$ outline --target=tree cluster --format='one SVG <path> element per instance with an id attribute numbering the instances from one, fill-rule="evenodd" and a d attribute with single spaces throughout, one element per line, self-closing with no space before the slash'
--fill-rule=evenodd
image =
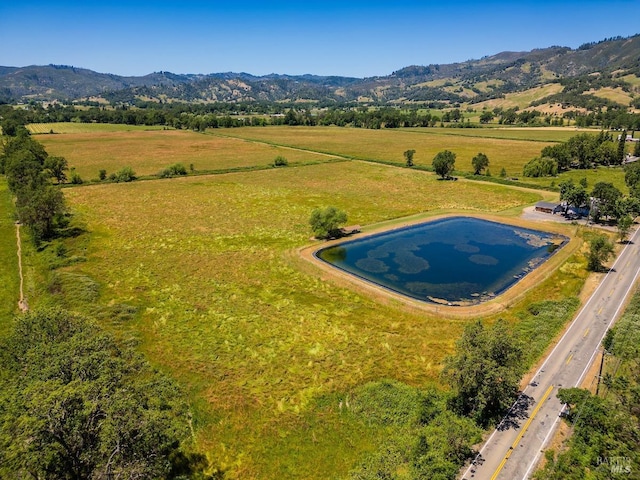
<path id="1" fill-rule="evenodd" d="M 25 314 L 17 318 L 12 332 L 0 342 L 0 478 L 74 479 L 105 478 L 175 478 L 191 474 L 206 463 L 200 456 L 187 454 L 180 444 L 189 437 L 187 410 L 175 385 L 150 367 L 132 348 L 119 346 L 112 337 L 88 320 L 59 309 L 50 309 Z"/>
<path id="2" fill-rule="evenodd" d="M 480 425 L 484 427 L 499 420 L 515 401 L 518 393 L 520 378 L 523 373 L 522 352 L 521 342 L 509 331 L 504 321 L 499 321 L 489 328 L 478 321 L 467 327 L 456 344 L 456 354 L 446 359 L 442 375 L 452 388 L 454 396 L 452 401 L 456 411 L 472 418 Z"/>
<path id="3" fill-rule="evenodd" d="M 16 210 L 19 221 L 29 228 L 36 242 L 49 238 L 53 235 L 56 228 L 64 224 L 65 206 L 64 199 L 61 191 L 51 183 L 51 176 L 56 177 L 59 183 L 66 178 L 64 171 L 67 163 L 62 157 L 49 157 L 42 145 L 33 139 L 22 125 L 14 129 L 10 127 L 7 131 L 16 135 L 3 134 L 3 152 L 0 158 L 0 173 L 5 174 L 10 189 L 16 198 Z"/>

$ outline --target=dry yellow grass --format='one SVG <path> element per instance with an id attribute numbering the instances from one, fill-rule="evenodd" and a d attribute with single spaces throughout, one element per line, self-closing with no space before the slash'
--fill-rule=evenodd
<path id="1" fill-rule="evenodd" d="M 532 101 L 557 93 L 561 92 L 564 87 L 557 83 L 552 83 L 540 87 L 536 87 L 522 92 L 512 93 L 506 94 L 504 98 L 489 100 L 475 104 L 473 108 L 480 109 L 485 108 L 492 109 L 498 107 L 506 109 L 511 108 L 518 107 L 522 109 L 528 107 Z"/>
<path id="2" fill-rule="evenodd" d="M 622 88 L 616 88 L 607 87 L 596 90 L 591 90 L 586 92 L 595 96 L 613 101 L 628 106 L 633 98 L 632 95 L 622 90 Z"/>
<path id="3" fill-rule="evenodd" d="M 70 167 L 74 167 L 83 179 L 97 178 L 100 169 L 104 169 L 111 173 L 125 166 L 131 166 L 138 175 L 156 174 L 164 168 L 175 163 L 182 163 L 188 168 L 193 163 L 196 170 L 208 170 L 267 165 L 273 162 L 275 156 L 282 155 L 292 164 L 305 161 L 326 160 L 326 156 L 322 156 L 309 152 L 301 152 L 268 145 L 254 143 L 236 139 L 215 137 L 182 130 L 151 131 L 102 132 L 39 136 L 38 140 L 44 145 L 50 155 L 65 156 Z"/>

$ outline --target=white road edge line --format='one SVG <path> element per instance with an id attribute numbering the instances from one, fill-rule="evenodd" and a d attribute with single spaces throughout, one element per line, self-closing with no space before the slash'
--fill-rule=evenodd
<path id="1" fill-rule="evenodd" d="M 541 453 L 543 452 L 551 434 L 554 432 L 556 424 L 561 417 L 558 415 L 544 439 L 538 452 L 531 463 L 522 479 L 526 480 L 534 467 L 536 465 Z M 594 351 L 579 379 L 573 387 L 577 387 L 581 384 L 586 374 L 590 368 L 599 350 L 600 349 Z M 611 327 L 615 321 L 621 309 L 625 302 L 618 305 L 618 307 L 614 313 L 607 327 L 598 344 L 600 346 L 607 332 Z M 637 270 L 633 280 L 624 295 L 624 299 L 626 299 L 630 292 L 635 286 L 637 280 L 640 273 L 640 269 Z M 565 409 L 566 403 L 562 407 L 561 411 Z M 621 253 L 619 259 L 624 251 L 624 249 Z"/>
<path id="2" fill-rule="evenodd" d="M 589 299 L 575 316 L 567 330 L 556 344 L 543 363 L 532 378 L 535 379 L 545 367 L 549 359 L 564 340 L 577 322 L 577 320 L 583 312 L 596 297 L 598 292 L 604 283 L 604 281 L 614 269 L 626 251 L 632 244 L 632 242 L 640 231 L 640 228 L 638 228 L 629 242 L 620 253 L 614 263 Z M 487 447 L 498 430 L 496 428 L 484 444 L 474 459 L 465 471 L 462 477 L 464 479 L 473 467 L 476 460 L 481 457 L 486 447 Z M 529 387 L 528 385 L 518 397 L 505 416 L 498 425 L 502 423 L 512 409 L 517 403 L 520 396 L 526 392 Z M 635 284 L 635 278 L 633 284 Z"/>

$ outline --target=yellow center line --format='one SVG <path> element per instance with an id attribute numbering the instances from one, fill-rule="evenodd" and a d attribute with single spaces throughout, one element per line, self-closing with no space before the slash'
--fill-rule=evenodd
<path id="1" fill-rule="evenodd" d="M 598 315 L 600 315 L 603 309 L 603 307 L 601 307 L 598 311 Z"/>
<path id="2" fill-rule="evenodd" d="M 613 288 L 612 288 L 609 294 L 610 297 L 612 294 L 613 294 L 614 290 Z"/>
<path id="3" fill-rule="evenodd" d="M 573 354 L 574 353 L 570 354 L 566 362 L 567 366 L 573 357 Z"/>
<path id="4" fill-rule="evenodd" d="M 583 338 L 587 336 L 590 330 L 591 329 L 587 328 L 584 333 Z"/>
<path id="5" fill-rule="evenodd" d="M 517 446 L 536 415 L 551 392 L 555 386 L 551 385 L 547 390 L 543 396 L 527 421 L 516 438 L 509 450 L 492 476 L 490 480 L 495 480 L 504 466 L 513 451 Z"/>

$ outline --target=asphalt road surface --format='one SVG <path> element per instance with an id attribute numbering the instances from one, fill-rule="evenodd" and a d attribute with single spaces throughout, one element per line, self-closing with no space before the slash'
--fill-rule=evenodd
<path id="1" fill-rule="evenodd" d="M 462 478 L 468 480 L 525 479 L 531 476 L 543 452 L 560 421 L 560 416 L 563 406 L 556 396 L 558 389 L 579 386 L 583 381 L 592 363 L 601 353 L 600 344 L 605 334 L 620 314 L 626 299 L 630 294 L 640 272 L 640 229 L 637 229 L 605 277 L 536 373 L 532 380 L 501 423 L 486 441 L 475 460 L 464 472 Z"/>

